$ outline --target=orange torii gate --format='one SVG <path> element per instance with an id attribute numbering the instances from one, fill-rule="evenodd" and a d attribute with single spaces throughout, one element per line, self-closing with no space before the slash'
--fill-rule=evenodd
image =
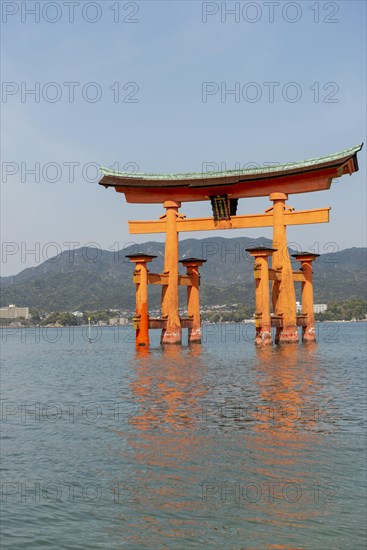
<path id="1" fill-rule="evenodd" d="M 272 344 L 271 328 L 276 327 L 275 343 L 292 343 L 298 341 L 297 326 L 302 326 L 303 341 L 315 341 L 313 302 L 312 263 L 319 255 L 304 251 L 293 256 L 302 264 L 299 270 L 292 270 L 287 244 L 286 226 L 329 222 L 329 208 L 297 211 L 285 204 L 289 195 L 329 189 L 333 179 L 358 171 L 357 153 L 362 149 L 362 145 L 329 156 L 293 163 L 252 169 L 217 172 L 172 174 L 120 173 L 102 168 L 103 176 L 99 183 L 105 187 L 114 187 L 117 192 L 124 194 L 127 202 L 144 204 L 161 203 L 166 211 L 159 220 L 145 221 L 128 221 L 131 234 L 166 233 L 164 272 L 159 274 L 149 272 L 146 265 L 155 257 L 144 253 L 128 256 L 136 265 L 133 278 L 136 285 L 136 315 L 134 319 L 137 347 L 149 346 L 149 328 L 158 328 L 162 330 L 161 344 L 181 344 L 182 328 L 189 328 L 189 342 L 201 342 L 201 331 L 199 289 L 200 281 L 199 268 L 205 260 L 197 258 L 186 258 L 180 261 L 186 268 L 186 274 L 182 275 L 178 272 L 179 256 L 178 234 L 182 232 L 273 227 L 273 248 L 264 247 L 247 249 L 255 259 L 254 272 L 256 287 L 256 344 Z M 238 200 L 242 198 L 268 196 L 273 205 L 263 213 L 252 215 L 237 215 Z M 178 212 L 182 202 L 211 200 L 213 217 L 189 218 Z M 162 285 L 161 318 L 151 318 L 148 312 L 148 284 Z M 186 286 L 188 293 L 188 317 L 179 317 L 178 285 Z M 302 282 L 302 314 L 296 315 L 295 282 Z M 272 314 L 270 303 L 269 281 L 272 281 Z M 268 266 L 272 257 L 272 267 Z"/>

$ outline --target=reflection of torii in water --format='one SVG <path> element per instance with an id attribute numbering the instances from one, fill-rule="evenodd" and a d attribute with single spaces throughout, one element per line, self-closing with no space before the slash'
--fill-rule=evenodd
<path id="1" fill-rule="evenodd" d="M 129 429 L 117 432 L 129 445 L 128 455 L 132 454 L 132 458 L 127 461 L 134 465 L 134 472 L 130 471 L 138 497 L 134 512 L 126 528 L 126 518 L 122 526 L 123 539 L 140 547 L 162 547 L 161 531 L 164 527 L 164 537 L 166 541 L 184 536 L 191 524 L 197 529 L 197 523 L 190 515 L 203 505 L 196 497 L 202 481 L 201 470 L 197 471 L 199 457 L 206 453 L 210 453 L 210 440 L 204 429 L 201 430 L 199 425 L 202 415 L 202 402 L 208 390 L 203 382 L 207 367 L 201 346 L 192 345 L 189 349 L 172 346 L 167 349 L 164 354 L 147 351 L 138 354 L 136 361 L 135 377 L 130 386 L 138 410 L 136 414 L 129 418 Z M 193 492 L 192 500 L 186 496 Z M 159 543 L 155 541 L 155 537 L 159 538 Z"/>
<path id="2" fill-rule="evenodd" d="M 321 509 L 317 505 L 322 496 L 323 514 L 327 513 L 324 497 L 328 489 L 319 485 L 329 480 L 315 478 L 315 472 L 322 472 L 323 462 L 328 465 L 328 456 L 323 451 L 325 434 L 336 429 L 330 422 L 326 433 L 324 422 L 329 420 L 326 411 L 329 400 L 326 390 L 317 383 L 322 371 L 314 345 L 301 347 L 290 346 L 275 348 L 258 348 L 257 353 L 258 359 L 254 371 L 257 381 L 259 414 L 254 418 L 253 429 L 246 440 L 253 456 L 255 469 L 254 478 L 261 480 L 264 498 L 255 505 L 263 504 L 263 513 L 269 516 L 269 523 L 275 526 L 295 523 L 297 529 L 303 527 L 306 531 L 309 527 L 308 521 L 318 517 Z M 309 447 L 321 449 L 319 456 L 309 452 Z M 280 545 L 273 548 L 284 548 Z"/>
<path id="3" fill-rule="evenodd" d="M 251 376 L 246 380 L 246 372 L 233 384 L 227 379 L 227 388 L 242 406 L 265 406 L 264 412 L 244 421 L 230 417 L 203 420 L 202 405 L 208 402 L 208 394 L 213 395 L 211 404 L 221 405 L 223 399 L 221 386 L 209 391 L 207 374 L 210 354 L 197 345 L 188 349 L 171 346 L 163 353 L 146 351 L 137 355 L 134 380 L 129 384 L 139 411 L 129 421 L 129 427 L 121 432 L 121 471 L 128 475 L 136 494 L 136 501 L 127 505 L 115 526 L 125 543 L 137 548 L 154 548 L 189 547 L 187 541 L 196 540 L 228 519 L 239 531 L 242 524 L 245 530 L 250 528 L 253 540 L 265 533 L 267 541 L 271 528 L 273 545 L 254 544 L 253 548 L 296 549 L 294 545 L 281 544 L 290 536 L 312 529 L 312 521 L 316 526 L 322 505 L 322 514 L 328 514 L 328 505 L 324 500 L 326 478 L 312 472 L 322 472 L 322 460 L 328 461 L 327 455 L 315 456 L 308 448 L 315 448 L 315 438 L 319 438 L 321 450 L 324 436 L 317 421 L 311 422 L 313 407 L 320 400 L 320 388 L 317 382 L 321 371 L 315 351 L 313 344 L 306 346 L 263 347 L 256 350 L 257 360 L 251 362 Z M 276 418 L 266 412 L 266 405 L 275 412 Z M 223 530 L 221 542 L 227 536 Z M 208 497 L 204 499 L 204 486 Z M 246 391 L 251 383 L 251 391 Z"/>
<path id="4" fill-rule="evenodd" d="M 179 232 L 266 227 L 273 227 L 273 248 L 250 250 L 255 259 L 257 344 L 272 344 L 271 327 L 276 327 L 275 341 L 281 343 L 298 342 L 297 326 L 302 326 L 304 341 L 315 341 L 313 306 L 312 263 L 318 255 L 307 252 L 298 254 L 295 260 L 301 262 L 301 270 L 292 270 L 287 246 L 286 226 L 329 222 L 329 208 L 297 211 L 286 205 L 288 195 L 329 189 L 333 179 L 358 171 L 357 153 L 363 146 L 359 145 L 345 151 L 328 156 L 300 162 L 252 169 L 215 172 L 180 174 L 157 174 L 123 173 L 102 169 L 104 175 L 99 183 L 106 187 L 114 187 L 117 192 L 124 193 L 128 203 L 161 203 L 167 212 L 158 221 L 129 221 L 129 229 L 132 234 L 166 233 L 164 272 L 160 274 L 148 273 L 147 266 L 154 256 L 139 254 L 130 256 L 131 261 L 135 263 L 134 281 L 136 285 L 136 312 L 135 323 L 137 348 L 149 346 L 149 328 L 158 328 L 162 330 L 161 344 L 180 344 L 182 339 L 182 328 L 189 328 L 189 343 L 201 342 L 199 290 L 199 268 L 203 260 L 194 257 L 183 261 L 187 269 L 186 276 L 178 273 L 178 236 Z M 274 205 L 264 213 L 251 215 L 236 215 L 239 198 L 267 196 Z M 209 200 L 213 209 L 213 218 L 187 218 L 178 211 L 182 202 Z M 161 317 L 156 319 L 149 318 L 147 284 L 162 285 Z M 180 284 L 186 286 L 188 291 L 188 317 L 179 317 L 178 288 Z M 302 315 L 297 316 L 294 281 L 302 282 Z M 270 313 L 269 279 L 272 283 L 273 316 Z M 268 267 L 268 258 L 272 256 L 272 269 Z"/>
<path id="5" fill-rule="evenodd" d="M 202 360 L 200 347 L 192 346 L 187 350 L 174 347 L 169 347 L 163 361 L 160 357 L 149 354 L 138 357 L 136 376 L 135 380 L 131 383 L 131 389 L 136 398 L 140 411 L 129 421 L 138 429 L 152 433 L 156 428 L 163 433 L 172 430 L 188 429 L 196 422 L 201 413 L 200 400 L 204 398 L 207 392 L 203 380 L 205 366 Z"/>

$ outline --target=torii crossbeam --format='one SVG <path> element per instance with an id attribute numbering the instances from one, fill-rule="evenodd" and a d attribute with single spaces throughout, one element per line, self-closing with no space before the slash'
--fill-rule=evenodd
<path id="1" fill-rule="evenodd" d="M 201 342 L 199 288 L 199 268 L 204 260 L 196 258 L 185 259 L 181 262 L 188 268 L 185 276 L 178 273 L 179 254 L 178 235 L 182 232 L 273 227 L 273 248 L 259 248 L 249 250 L 255 261 L 254 273 L 256 284 L 256 344 L 272 344 L 271 327 L 276 327 L 275 343 L 292 343 L 298 341 L 297 326 L 303 326 L 303 341 L 315 341 L 313 305 L 312 264 L 317 255 L 306 252 L 296 255 L 296 260 L 301 262 L 301 269 L 297 271 L 292 270 L 286 239 L 286 226 L 329 222 L 330 208 L 297 211 L 286 205 L 288 195 L 329 189 L 333 179 L 358 171 L 357 153 L 362 149 L 362 144 L 345 151 L 328 156 L 294 163 L 252 169 L 218 172 L 167 174 L 121 173 L 102 168 L 103 176 L 99 183 L 107 188 L 113 186 L 118 193 L 123 193 L 128 203 L 162 203 L 166 213 L 159 220 L 145 221 L 129 221 L 130 234 L 166 233 L 164 272 L 160 274 L 149 273 L 146 264 L 154 258 L 143 254 L 129 257 L 137 266 L 134 272 L 134 281 L 137 286 L 137 310 L 135 320 L 137 335 L 137 347 L 149 345 L 149 328 L 162 328 L 161 344 L 180 344 L 182 339 L 182 328 L 189 328 L 189 342 Z M 236 215 L 239 198 L 268 196 L 273 205 L 263 213 L 252 215 Z M 213 217 L 199 218 L 189 218 L 178 212 L 182 202 L 210 201 L 213 209 Z M 157 319 L 149 318 L 147 284 L 162 284 L 162 316 Z M 178 285 L 188 286 L 188 318 L 179 317 Z M 294 282 L 302 282 L 302 315 L 297 316 Z M 269 281 L 272 281 L 272 314 L 270 306 Z M 272 257 L 272 268 L 267 264 Z"/>

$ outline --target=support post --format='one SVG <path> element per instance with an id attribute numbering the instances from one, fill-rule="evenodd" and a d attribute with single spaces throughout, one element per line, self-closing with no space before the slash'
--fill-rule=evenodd
<path id="1" fill-rule="evenodd" d="M 302 340 L 305 342 L 312 342 L 316 341 L 315 332 L 314 310 L 313 287 L 313 276 L 312 263 L 320 255 L 309 252 L 302 252 L 292 255 L 299 262 L 301 262 L 301 267 L 305 280 L 302 284 L 302 313 L 307 315 L 307 325 L 303 327 Z"/>
<path id="2" fill-rule="evenodd" d="M 166 210 L 165 220 L 166 224 L 166 236 L 164 266 L 164 273 L 168 274 L 168 284 L 162 287 L 162 317 L 167 319 L 166 328 L 162 330 L 161 339 L 161 344 L 181 344 L 182 334 L 181 325 L 178 311 L 179 307 L 178 286 L 178 236 L 177 227 L 178 209 L 182 204 L 175 201 L 165 201 L 163 205 Z"/>
<path id="3" fill-rule="evenodd" d="M 136 315 L 134 319 L 134 324 L 136 327 L 136 349 L 149 347 L 149 326 L 148 303 L 148 274 L 147 263 L 152 261 L 157 256 L 141 253 L 127 256 L 131 262 L 136 264 L 135 273 L 140 273 L 139 281 L 136 285 Z"/>
<path id="4" fill-rule="evenodd" d="M 192 321 L 192 327 L 188 329 L 188 343 L 201 343 L 201 328 L 200 305 L 200 290 L 199 292 L 200 280 L 199 267 L 201 267 L 206 260 L 195 258 L 188 258 L 180 261 L 181 264 L 186 267 L 188 277 L 190 277 L 191 285 L 187 287 L 187 302 L 188 316 Z"/>
<path id="5" fill-rule="evenodd" d="M 272 340 L 270 310 L 269 270 L 269 257 L 273 255 L 276 249 L 265 247 L 255 247 L 246 249 L 255 259 L 254 270 L 256 289 L 256 330 L 255 343 L 259 345 L 272 345 Z"/>
<path id="6" fill-rule="evenodd" d="M 277 327 L 275 339 L 276 343 L 298 343 L 298 335 L 296 321 L 296 300 L 291 261 L 289 255 L 286 236 L 286 229 L 284 213 L 287 208 L 285 202 L 288 198 L 287 194 L 279 192 L 275 193 L 271 193 L 269 197 L 273 204 L 273 246 L 276 250 L 273 255 L 272 267 L 277 270 L 281 271 L 281 281 L 274 281 L 272 291 L 273 310 L 276 315 L 282 315 L 283 320 L 282 327 Z"/>

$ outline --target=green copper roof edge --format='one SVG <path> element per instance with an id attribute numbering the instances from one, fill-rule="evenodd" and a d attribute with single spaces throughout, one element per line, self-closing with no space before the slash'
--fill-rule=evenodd
<path id="1" fill-rule="evenodd" d="M 341 159 L 348 156 L 352 156 L 363 148 L 363 143 L 338 153 L 332 154 L 328 156 L 310 159 L 298 162 L 279 164 L 248 169 L 240 170 L 211 171 L 205 172 L 179 173 L 167 173 L 161 174 L 133 172 L 118 172 L 101 166 L 100 169 L 105 176 L 111 176 L 134 179 L 159 180 L 170 180 L 174 179 L 181 180 L 199 179 L 216 177 L 230 176 L 253 175 L 261 173 L 277 172 L 306 167 L 310 167 L 335 160 Z"/>

